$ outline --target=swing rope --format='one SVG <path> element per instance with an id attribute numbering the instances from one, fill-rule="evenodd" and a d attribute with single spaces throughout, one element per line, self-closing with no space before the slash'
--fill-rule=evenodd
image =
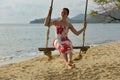
<path id="1" fill-rule="evenodd" d="M 87 24 L 86 23 L 87 11 L 88 1 L 89 0 L 86 0 L 85 13 L 84 20 L 84 24 Z M 85 32 L 86 28 L 83 32 L 83 43 L 82 47 L 84 47 L 85 41 Z M 84 25 L 84 26 L 85 26 L 86 25 Z"/>
<path id="2" fill-rule="evenodd" d="M 46 40 L 46 48 L 44 52 L 44 53 L 48 58 L 49 61 L 50 59 L 51 61 L 52 57 L 51 53 L 52 55 L 51 51 L 48 50 L 48 45 L 49 37 L 50 29 L 50 25 L 52 12 L 51 10 L 49 19 L 48 24 L 47 34 L 46 37 L 47 35 Z M 53 0 L 51 0 L 50 10 L 53 6 Z"/>
<path id="3" fill-rule="evenodd" d="M 81 48 L 77 58 L 73 59 L 75 60 L 79 60 L 83 58 L 82 57 L 81 52 L 85 52 L 89 49 L 84 46 L 85 42 L 85 32 L 86 28 L 83 32 L 83 41 L 82 48 Z M 85 24 L 87 23 L 86 19 L 87 15 L 87 12 L 88 0 L 86 0 L 85 12 L 84 21 L 84 26 L 87 26 Z"/>
<path id="4" fill-rule="evenodd" d="M 46 48 L 48 48 L 49 35 L 50 31 L 50 25 L 52 12 L 51 11 L 49 20 L 48 25 L 49 25 L 48 28 L 47 33 L 46 44 Z M 50 8 L 54 7 L 53 6 L 53 0 L 51 0 L 51 3 Z"/>

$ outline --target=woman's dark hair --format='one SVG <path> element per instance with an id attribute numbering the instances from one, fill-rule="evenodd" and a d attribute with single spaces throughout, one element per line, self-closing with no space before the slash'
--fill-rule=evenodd
<path id="1" fill-rule="evenodd" d="M 69 15 L 69 9 L 67 8 L 63 8 L 63 10 L 66 10 L 68 15 Z"/>

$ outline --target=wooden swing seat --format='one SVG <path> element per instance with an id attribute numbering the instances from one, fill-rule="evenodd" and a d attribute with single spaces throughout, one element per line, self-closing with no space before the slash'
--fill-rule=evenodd
<path id="1" fill-rule="evenodd" d="M 81 49 L 81 51 L 86 51 L 91 47 L 89 46 L 83 46 L 85 47 L 79 46 L 74 46 L 73 49 Z M 57 49 L 53 47 L 48 47 L 50 48 L 38 48 L 39 51 L 47 51 L 45 50 L 49 51 L 53 51 Z"/>

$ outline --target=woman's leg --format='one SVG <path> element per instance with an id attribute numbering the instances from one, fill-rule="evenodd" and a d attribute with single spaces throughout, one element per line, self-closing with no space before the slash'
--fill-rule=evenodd
<path id="1" fill-rule="evenodd" d="M 75 65 L 72 60 L 72 53 L 68 53 L 67 55 L 68 59 L 68 64 L 72 69 L 73 67 L 74 69 Z"/>
<path id="2" fill-rule="evenodd" d="M 61 57 L 62 57 L 65 63 L 68 67 L 70 69 L 74 68 L 75 66 L 75 65 L 72 60 L 72 53 L 61 53 Z"/>
<path id="3" fill-rule="evenodd" d="M 68 62 L 72 62 L 72 53 L 69 53 L 67 54 Z"/>
<path id="4" fill-rule="evenodd" d="M 68 64 L 68 58 L 66 53 L 61 53 L 61 55 L 65 63 Z"/>

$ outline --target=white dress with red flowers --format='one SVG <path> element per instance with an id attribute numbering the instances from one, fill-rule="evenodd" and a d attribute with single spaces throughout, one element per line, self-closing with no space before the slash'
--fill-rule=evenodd
<path id="1" fill-rule="evenodd" d="M 67 26 L 61 25 L 60 26 L 56 26 L 56 37 L 53 42 L 53 46 L 62 54 L 67 53 L 71 53 L 73 49 L 72 43 L 68 38 L 68 34 L 69 28 Z"/>

